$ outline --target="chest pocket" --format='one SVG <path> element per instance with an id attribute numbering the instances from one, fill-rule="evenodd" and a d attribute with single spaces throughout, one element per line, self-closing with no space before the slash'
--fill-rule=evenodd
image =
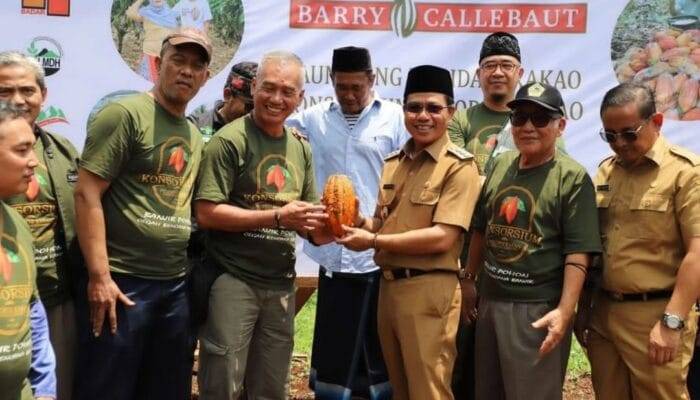
<path id="1" fill-rule="evenodd" d="M 667 217 L 670 207 L 671 196 L 658 193 L 642 193 L 634 196 L 630 204 L 630 210 L 632 219 L 629 228 L 631 237 L 646 238 L 650 239 L 663 237 L 669 228 L 668 224 L 671 220 Z"/>
<path id="2" fill-rule="evenodd" d="M 413 190 L 410 196 L 410 206 L 406 214 L 406 223 L 409 227 L 418 228 L 431 227 L 433 215 L 440 196 L 440 191 L 435 189 L 425 188 Z"/>

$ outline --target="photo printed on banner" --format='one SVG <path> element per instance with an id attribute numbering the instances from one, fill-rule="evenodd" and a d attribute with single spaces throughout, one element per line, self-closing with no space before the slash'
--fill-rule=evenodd
<path id="1" fill-rule="evenodd" d="M 162 41 L 168 35 L 186 28 L 198 30 L 207 36 L 212 44 L 213 51 L 210 69 L 213 76 L 222 70 L 231 61 L 241 42 L 244 28 L 244 11 L 242 0 L 113 0 L 110 21 L 116 49 L 128 66 L 147 81 L 155 82 L 157 75 L 155 60 L 160 52 Z"/>
<path id="2" fill-rule="evenodd" d="M 642 82 L 654 91 L 657 111 L 662 112 L 667 119 L 686 121 L 700 120 L 700 33 L 700 2 L 684 0 L 652 0 L 644 2 L 630 1 L 620 15 L 612 38 L 611 53 L 617 79 L 622 83 L 631 81 Z"/>

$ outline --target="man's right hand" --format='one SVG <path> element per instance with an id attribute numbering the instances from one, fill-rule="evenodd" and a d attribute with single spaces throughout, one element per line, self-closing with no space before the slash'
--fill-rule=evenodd
<path id="1" fill-rule="evenodd" d="M 279 209 L 280 215 L 280 225 L 286 229 L 294 230 L 294 231 L 305 234 L 311 230 L 323 227 L 328 216 L 325 212 L 325 206 L 321 205 L 315 205 L 311 203 L 300 201 L 293 201 Z"/>
<path id="2" fill-rule="evenodd" d="M 117 328 L 117 316 L 116 312 L 117 300 L 130 307 L 135 305 L 119 288 L 108 274 L 102 277 L 90 277 L 88 283 L 87 290 L 87 294 L 90 307 L 90 319 L 94 336 L 96 337 L 100 336 L 105 318 L 105 314 L 108 315 L 111 333 L 115 335 Z"/>
<path id="3" fill-rule="evenodd" d="M 468 325 L 476 321 L 477 315 L 477 292 L 474 279 L 460 279 L 460 285 L 462 298 L 461 309 L 461 320 Z"/>

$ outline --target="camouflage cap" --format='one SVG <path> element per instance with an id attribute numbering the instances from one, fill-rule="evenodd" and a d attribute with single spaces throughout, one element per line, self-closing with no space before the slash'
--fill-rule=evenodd
<path id="1" fill-rule="evenodd" d="M 251 83 L 257 72 L 258 64 L 254 62 L 249 62 L 245 61 L 233 65 L 226 81 L 225 87 L 230 89 L 232 93 L 244 100 L 244 101 L 252 103 Z"/>

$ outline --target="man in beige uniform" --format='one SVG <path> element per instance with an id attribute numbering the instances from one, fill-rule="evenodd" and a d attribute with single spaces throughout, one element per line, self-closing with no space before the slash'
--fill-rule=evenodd
<path id="1" fill-rule="evenodd" d="M 459 257 L 478 194 L 479 178 L 472 154 L 451 143 L 446 133 L 446 125 L 454 113 L 452 80 L 448 71 L 438 67 L 423 65 L 409 71 L 404 96 L 405 125 L 412 137 L 402 149 L 387 156 L 381 179 L 375 217 L 358 220 L 358 228 L 346 228 L 347 235 L 337 241 L 353 250 L 375 249 L 375 261 L 382 271 L 378 309 L 378 325 L 380 340 L 395 400 L 412 399 L 453 399 L 450 384 L 456 352 L 455 340 L 460 308 L 460 292 L 458 280 Z"/>
<path id="2" fill-rule="evenodd" d="M 656 112 L 652 92 L 644 86 L 624 83 L 607 92 L 600 107 L 604 129 L 600 134 L 616 154 L 601 163 L 595 181 L 604 250 L 602 292 L 593 308 L 591 323 L 586 342 L 592 367 L 593 385 L 598 399 L 672 400 L 687 399 L 686 379 L 697 326 L 697 311 L 691 310 L 700 290 L 700 157 L 687 150 L 668 143 L 660 134 L 663 118 L 661 113 Z"/>

